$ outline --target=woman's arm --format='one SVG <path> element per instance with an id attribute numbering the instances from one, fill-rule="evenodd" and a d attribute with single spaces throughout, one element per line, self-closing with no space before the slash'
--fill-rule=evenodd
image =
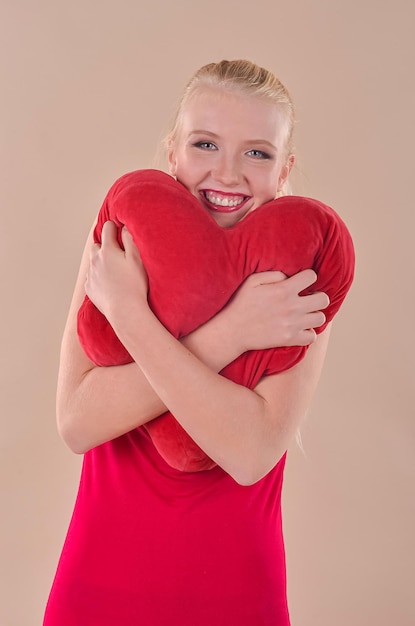
<path id="1" fill-rule="evenodd" d="M 276 464 L 286 449 L 309 405 L 320 375 L 328 340 L 328 331 L 324 332 L 310 349 L 305 359 L 289 371 L 263 379 L 253 391 L 222 377 L 201 361 L 167 331 L 150 310 L 147 301 L 147 280 L 138 252 L 128 232 L 123 232 L 125 253 L 116 244 L 113 224 L 104 226 L 102 249 L 95 249 L 87 283 L 87 294 L 109 320 L 118 336 L 130 353 L 157 395 L 189 434 L 210 457 L 241 484 L 250 484 L 260 479 Z"/>
<path id="2" fill-rule="evenodd" d="M 94 247 L 91 230 L 84 252 L 62 342 L 57 394 L 57 418 L 59 433 L 73 452 L 82 453 L 95 446 L 123 434 L 163 413 L 168 409 L 151 386 L 136 363 L 111 367 L 97 367 L 88 359 L 79 343 L 77 332 L 77 313 L 85 295 L 84 286 L 89 267 L 91 251 Z M 328 301 L 324 293 L 300 298 L 297 294 L 315 281 L 315 274 L 310 270 L 299 274 L 291 279 L 275 283 L 285 277 L 276 271 L 252 275 L 235 295 L 231 303 L 213 319 L 181 341 L 199 359 L 216 373 L 246 350 L 266 348 L 278 345 L 307 345 L 313 342 L 316 336 L 312 328 L 324 323 L 324 316 L 318 309 L 324 308 Z"/>

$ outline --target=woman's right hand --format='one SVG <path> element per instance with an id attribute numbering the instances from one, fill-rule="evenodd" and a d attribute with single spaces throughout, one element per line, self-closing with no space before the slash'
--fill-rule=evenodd
<path id="1" fill-rule="evenodd" d="M 323 292 L 317 292 L 310 295 L 298 295 L 305 289 L 311 286 L 317 279 L 316 273 L 311 269 L 306 269 L 288 278 L 280 271 L 269 271 L 250 275 L 240 287 L 220 314 L 233 336 L 235 342 L 239 347 L 241 353 L 250 350 L 264 349 L 273 347 L 304 346 L 312 344 L 317 337 L 314 329 L 324 324 L 326 319 L 323 310 L 329 305 L 329 297 Z"/>
<path id="2" fill-rule="evenodd" d="M 104 442 L 119 436 L 149 421 L 165 412 L 166 408 L 136 363 L 115 367 L 97 367 L 88 359 L 80 345 L 77 333 L 77 314 L 85 295 L 84 285 L 90 262 L 90 253 L 93 246 L 92 229 L 85 249 L 63 338 L 57 390 L 57 417 L 59 432 L 70 448 L 75 452 L 82 453 Z M 241 286 L 224 309 L 208 322 L 183 339 L 182 343 L 213 371 L 218 372 L 246 350 L 293 345 L 307 345 L 315 340 L 315 332 L 311 330 L 324 322 L 324 314 L 315 312 L 327 307 L 328 297 L 324 294 L 299 297 L 300 291 L 314 283 L 316 276 L 312 270 L 307 270 L 287 279 L 281 272 L 268 272 L 251 275 Z"/>

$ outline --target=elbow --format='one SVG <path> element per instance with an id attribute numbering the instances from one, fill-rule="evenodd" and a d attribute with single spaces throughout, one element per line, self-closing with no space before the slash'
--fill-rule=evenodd
<path id="1" fill-rule="evenodd" d="M 240 486 L 244 487 L 248 487 L 254 485 L 259 479 L 258 480 L 246 477 L 242 477 L 234 476 L 233 477 L 236 483 Z"/>
<path id="2" fill-rule="evenodd" d="M 67 446 L 73 453 L 78 455 L 82 455 L 88 452 L 89 448 L 85 446 L 83 446 L 77 442 L 68 438 L 66 438 L 66 439 L 62 437 L 62 438 L 64 442 Z"/>
<path id="3" fill-rule="evenodd" d="M 69 416 L 63 416 L 57 412 L 57 428 L 59 436 L 70 450 L 77 455 L 85 454 L 90 448 L 86 443 L 85 439 L 80 432 L 73 420 L 69 419 Z"/>
<path id="4" fill-rule="evenodd" d="M 82 442 L 72 433 L 68 430 L 64 428 L 58 428 L 58 432 L 61 438 L 66 445 L 74 454 L 81 455 L 86 453 L 89 448 Z"/>
<path id="5" fill-rule="evenodd" d="M 245 471 L 246 472 L 242 472 L 230 474 L 237 484 L 243 487 L 248 487 L 253 485 L 260 481 L 269 471 L 263 472 L 253 472 L 249 473 Z"/>
<path id="6" fill-rule="evenodd" d="M 243 487 L 248 487 L 257 483 L 261 480 L 271 471 L 272 471 L 281 460 L 285 454 L 286 450 L 284 450 L 278 455 L 276 457 L 274 453 L 268 460 L 264 459 L 259 460 L 255 459 L 250 463 L 246 461 L 242 463 L 237 467 L 228 472 L 235 481 L 238 484 Z"/>
<path id="7" fill-rule="evenodd" d="M 266 468 L 260 467 L 250 467 L 245 465 L 244 467 L 238 468 L 238 470 L 229 472 L 234 481 L 239 485 L 243 487 L 248 487 L 253 485 L 259 482 L 273 467 Z"/>

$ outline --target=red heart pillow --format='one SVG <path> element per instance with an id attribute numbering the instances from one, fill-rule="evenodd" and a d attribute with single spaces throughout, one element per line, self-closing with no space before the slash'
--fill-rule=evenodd
<path id="1" fill-rule="evenodd" d="M 156 170 L 142 170 L 123 175 L 111 188 L 100 211 L 94 237 L 99 243 L 103 223 L 111 219 L 119 228 L 119 240 L 121 244 L 121 225 L 127 226 L 139 250 L 149 277 L 149 304 L 159 319 L 176 338 L 187 335 L 221 310 L 238 287 L 252 273 L 278 269 L 289 276 L 303 269 L 314 268 L 319 278 L 311 289 L 325 291 L 331 300 L 326 311 L 327 323 L 316 331 L 320 333 L 338 310 L 352 282 L 354 266 L 354 252 L 351 237 L 344 223 L 332 209 L 315 200 L 291 196 L 276 199 L 260 207 L 230 229 L 222 229 L 189 191 L 167 174 Z M 171 466 L 184 471 L 198 471 L 212 468 L 215 464 L 193 441 L 170 413 L 166 413 L 145 426 L 159 452 Z M 124 364 L 133 361 L 106 319 L 86 296 L 78 314 L 78 332 L 80 341 L 88 357 L 99 366 Z M 305 347 L 290 347 L 247 352 L 225 368 L 220 374 L 253 389 L 261 377 L 286 370 L 302 359 L 306 351 Z"/>

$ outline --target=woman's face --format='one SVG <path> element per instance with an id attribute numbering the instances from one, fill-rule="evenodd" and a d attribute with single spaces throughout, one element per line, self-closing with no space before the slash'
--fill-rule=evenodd
<path id="1" fill-rule="evenodd" d="M 293 163 L 293 157 L 287 158 L 285 148 L 286 126 L 279 110 L 275 105 L 257 96 L 247 96 L 241 93 L 204 85 L 193 94 L 182 112 L 177 136 L 169 152 L 170 171 L 203 205 L 221 227 L 230 227 L 261 205 L 275 198 L 288 176 Z"/>

